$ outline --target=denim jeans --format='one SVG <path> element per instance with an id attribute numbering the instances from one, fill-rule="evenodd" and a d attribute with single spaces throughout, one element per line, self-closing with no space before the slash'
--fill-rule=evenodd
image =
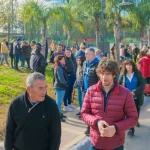
<path id="1" fill-rule="evenodd" d="M 24 68 L 25 64 L 25 60 L 22 55 L 23 54 L 19 54 L 19 58 L 21 62 L 21 67 Z"/>
<path id="2" fill-rule="evenodd" d="M 73 86 L 76 79 L 76 74 L 69 74 L 68 77 L 68 86 L 65 93 L 64 100 L 64 106 L 68 106 L 69 103 L 69 106 L 72 102 L 72 98 Z"/>
<path id="3" fill-rule="evenodd" d="M 58 108 L 61 115 L 61 107 L 64 95 L 65 95 L 65 90 L 55 89 L 56 97 L 56 103 L 58 107 Z"/>
<path id="4" fill-rule="evenodd" d="M 15 64 L 14 62 L 15 66 L 16 67 L 14 67 L 17 71 L 18 69 L 19 58 L 19 54 L 14 54 L 14 60 Z"/>
<path id="5" fill-rule="evenodd" d="M 95 148 L 91 143 L 90 146 L 88 150 L 102 150 L 100 149 Z M 124 146 L 120 146 L 120 147 L 113 149 L 114 150 L 124 150 Z"/>
<path id="6" fill-rule="evenodd" d="M 81 86 L 78 85 L 77 87 L 78 97 L 78 103 L 81 111 L 82 105 L 82 101 L 83 103 L 82 98 L 83 98 L 82 95 Z"/>
<path id="7" fill-rule="evenodd" d="M 0 64 L 3 64 L 4 59 L 6 63 L 8 65 L 9 65 L 8 60 L 8 54 L 4 53 L 2 53 L 1 56 L 1 60 Z"/>

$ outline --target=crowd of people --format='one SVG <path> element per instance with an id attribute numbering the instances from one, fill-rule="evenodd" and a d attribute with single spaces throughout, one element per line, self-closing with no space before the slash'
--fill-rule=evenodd
<path id="1" fill-rule="evenodd" d="M 64 111 L 72 112 L 75 108 L 73 101 L 73 90 L 77 88 L 77 98 L 80 110 L 76 115 L 80 119 L 81 119 L 88 125 L 85 134 L 91 137 L 91 143 L 90 150 L 106 149 L 110 150 L 123 150 L 125 131 L 128 130 L 128 136 L 134 136 L 135 132 L 134 126 L 140 127 L 138 120 L 140 112 L 140 108 L 143 104 L 144 100 L 144 93 L 145 83 L 150 83 L 150 57 L 148 48 L 145 45 L 141 50 L 135 45 L 133 51 L 130 46 L 121 45 L 120 52 L 120 60 L 121 64 L 120 69 L 116 61 L 105 57 L 100 49 L 95 49 L 90 47 L 86 39 L 79 45 L 77 41 L 75 43 L 72 48 L 66 46 L 63 41 L 58 45 L 54 40 L 50 46 L 50 56 L 49 63 L 54 64 L 52 65 L 53 77 L 53 86 L 55 91 L 57 110 L 50 97 L 46 95 L 46 89 L 47 87 L 44 75 L 48 64 L 43 51 L 41 44 L 34 41 L 29 45 L 25 40 L 21 42 L 18 38 L 16 41 L 12 41 L 9 50 L 11 54 L 11 65 L 15 70 L 19 70 L 18 66 L 19 58 L 21 62 L 21 67 L 24 67 L 24 62 L 26 59 L 27 69 L 31 69 L 33 73 L 27 78 L 26 93 L 13 100 L 10 106 L 8 114 L 6 130 L 5 147 L 9 149 L 9 145 L 17 150 L 22 149 L 22 147 L 38 147 L 37 150 L 40 149 L 46 150 L 50 147 L 51 150 L 58 149 L 60 142 L 60 135 L 61 137 L 60 128 L 61 124 L 58 122 L 65 122 L 67 117 L 62 112 L 62 102 L 64 102 Z M 35 135 L 36 135 L 36 130 L 43 128 L 37 134 L 44 136 L 42 130 L 47 136 L 43 138 L 44 145 L 42 146 L 41 142 L 38 143 L 39 147 L 35 144 L 34 137 L 31 136 L 29 144 L 25 142 L 29 141 L 26 136 L 31 131 L 31 127 L 26 134 L 22 128 L 31 125 L 34 129 Z M 5 39 L 1 44 L 1 65 L 3 65 L 3 59 L 9 65 L 7 57 L 8 49 Z M 33 116 L 38 113 L 42 113 L 41 121 L 38 127 L 35 128 L 37 121 L 40 121 L 40 118 L 36 117 L 32 120 Z M 50 145 L 45 141 L 51 140 L 54 144 Z M 19 114 L 20 109 L 24 110 L 24 114 Z M 48 119 L 42 123 L 42 118 Z M 52 111 L 57 114 L 56 116 L 52 115 Z M 52 110 L 47 110 L 47 107 L 51 107 Z M 115 46 L 110 51 L 114 51 Z M 7 49 L 5 54 L 3 49 Z M 51 127 L 49 131 L 46 127 Z M 58 130 L 55 134 L 53 130 Z M 13 141 L 13 136 L 15 136 L 15 141 Z M 23 101 L 25 100 L 26 108 Z M 45 109 L 44 113 L 40 112 Z M 19 121 L 14 118 L 18 117 Z M 20 134 L 14 133 L 15 132 L 20 132 Z M 26 124 L 27 119 L 29 122 Z M 18 108 L 20 104 L 22 106 Z"/>

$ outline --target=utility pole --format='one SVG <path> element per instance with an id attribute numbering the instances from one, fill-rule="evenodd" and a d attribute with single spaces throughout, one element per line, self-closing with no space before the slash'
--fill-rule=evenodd
<path id="1" fill-rule="evenodd" d="M 105 4 L 105 0 L 101 0 L 101 10 L 102 24 L 102 51 L 105 56 L 104 43 L 104 39 L 105 35 L 104 37 L 105 32 L 104 31 L 104 14 Z"/>
<path id="2" fill-rule="evenodd" d="M 14 7 L 13 4 L 13 0 L 11 1 L 12 3 L 11 7 L 12 5 L 12 19 L 11 17 L 12 23 L 11 21 L 12 25 L 11 23 L 12 28 L 11 37 L 13 41 L 13 29 L 14 17 L 14 9 L 13 11 Z"/>

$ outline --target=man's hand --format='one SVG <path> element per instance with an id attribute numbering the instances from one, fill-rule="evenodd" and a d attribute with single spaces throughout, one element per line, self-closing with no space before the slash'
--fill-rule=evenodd
<path id="1" fill-rule="evenodd" d="M 105 133 L 102 135 L 105 137 L 113 137 L 116 132 L 116 129 L 114 125 L 110 126 L 109 126 L 105 128 Z"/>
<path id="2" fill-rule="evenodd" d="M 109 124 L 106 122 L 102 120 L 101 119 L 98 123 L 98 127 L 99 131 L 100 132 L 102 137 L 106 135 L 104 134 L 108 134 L 107 133 L 106 127 L 109 127 Z"/>

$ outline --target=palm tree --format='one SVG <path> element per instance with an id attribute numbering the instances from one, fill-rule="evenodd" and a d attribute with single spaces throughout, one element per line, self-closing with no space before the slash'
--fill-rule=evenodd
<path id="1" fill-rule="evenodd" d="M 33 21 L 31 20 L 33 19 L 37 21 L 38 23 L 38 24 L 42 25 L 42 39 L 43 49 L 45 49 L 46 41 L 46 37 L 48 21 L 52 19 L 51 18 L 56 12 L 56 7 L 53 6 L 53 7 L 48 6 L 41 2 L 34 0 L 27 0 L 29 1 L 25 1 L 27 2 L 23 4 L 20 10 L 20 15 L 22 19 L 22 21 L 25 23 Z"/>
<path id="2" fill-rule="evenodd" d="M 76 7 L 81 14 L 84 15 L 84 19 L 88 19 L 92 21 L 91 22 L 93 23 L 95 29 L 96 41 L 96 46 L 99 47 L 100 43 L 99 44 L 100 30 L 100 24 L 101 8 L 101 0 L 72 0 L 73 4 L 74 2 L 74 7 Z"/>
<path id="3" fill-rule="evenodd" d="M 135 30 L 139 30 L 140 32 L 140 46 L 143 47 L 144 41 L 143 42 L 144 38 L 144 34 L 145 30 L 149 25 L 150 15 L 150 1 L 140 1 L 140 2 L 135 4 L 133 8 L 132 6 L 132 9 L 129 10 L 129 18 L 133 25 L 133 29 Z"/>
<path id="4" fill-rule="evenodd" d="M 59 11 L 56 16 L 61 23 L 63 24 L 63 28 L 64 30 L 67 34 L 67 46 L 70 46 L 71 33 L 73 29 L 73 28 L 77 28 L 78 29 L 83 33 L 85 32 L 85 26 L 82 20 L 81 20 L 77 10 L 74 6 L 73 8 L 73 4 L 68 0 L 66 4 L 61 6 L 59 9 Z"/>

